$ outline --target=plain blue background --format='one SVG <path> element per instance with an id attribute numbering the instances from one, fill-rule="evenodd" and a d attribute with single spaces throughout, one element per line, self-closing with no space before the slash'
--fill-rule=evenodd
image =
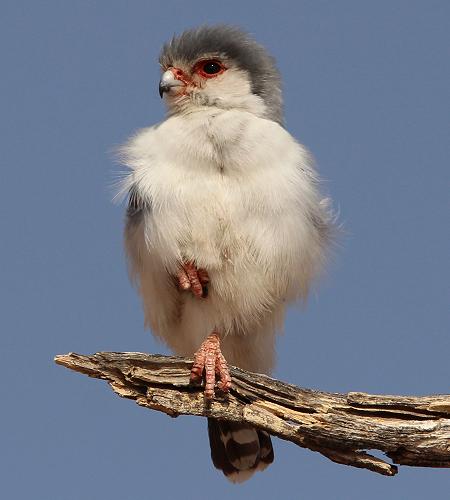
<path id="1" fill-rule="evenodd" d="M 323 390 L 410 394 L 449 393 L 448 274 L 449 88 L 449 1 L 251 1 L 72 1 L 3 1 L 1 12 L 1 172 L 1 402 L 1 498 L 9 499 L 76 500 L 80 499 L 205 498 L 394 499 L 447 498 L 450 485 L 450 471 L 404 468 L 393 479 L 335 464 L 316 454 L 276 439 L 276 463 L 240 487 L 231 485 L 211 467 L 204 420 L 186 417 L 173 420 L 114 396 L 106 384 L 55 366 L 53 355 L 71 351 L 90 353 L 101 350 L 168 352 L 145 331 L 139 301 L 127 278 L 122 249 L 123 206 L 112 205 L 114 178 L 120 170 L 110 152 L 136 129 L 162 120 L 164 111 L 157 92 L 159 69 L 156 61 L 161 44 L 175 32 L 203 23 L 229 22 L 249 30 L 276 57 L 284 79 L 287 128 L 314 153 L 327 192 L 332 196 L 344 229 L 327 274 L 304 310 L 294 309 L 289 314 L 285 335 L 279 339 L 276 376 L 296 384 Z"/>

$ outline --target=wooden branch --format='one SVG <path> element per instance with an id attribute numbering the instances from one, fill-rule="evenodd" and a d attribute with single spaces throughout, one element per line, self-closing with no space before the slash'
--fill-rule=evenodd
<path id="1" fill-rule="evenodd" d="M 184 414 L 249 423 L 281 438 L 322 454 L 335 462 L 366 469 L 388 476 L 397 474 L 397 466 L 373 456 L 364 450 L 381 450 L 396 464 L 429 467 L 450 467 L 450 395 L 415 397 L 370 395 L 358 392 L 343 394 L 321 392 L 301 388 L 275 380 L 266 376 L 231 367 L 232 389 L 228 395 L 217 394 L 213 402 L 204 399 L 202 388 L 189 386 L 189 377 L 192 360 L 182 358 L 138 353 L 120 353 L 102 352 L 89 356 L 72 353 L 55 357 L 56 363 L 96 378 L 105 379 L 118 395 L 135 400 L 140 406 L 164 412 L 173 417 Z"/>

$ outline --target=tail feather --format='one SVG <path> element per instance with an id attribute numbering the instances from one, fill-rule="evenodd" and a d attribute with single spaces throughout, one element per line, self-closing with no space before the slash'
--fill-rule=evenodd
<path id="1" fill-rule="evenodd" d="M 274 455 L 270 437 L 265 431 L 259 430 L 249 425 L 226 421 L 220 421 L 213 419 L 208 419 L 208 431 L 210 442 L 212 460 L 215 467 L 223 472 L 227 479 L 234 483 L 240 483 L 250 478 L 256 470 L 264 470 L 274 459 Z"/>
<path id="2" fill-rule="evenodd" d="M 267 432 L 260 430 L 257 431 L 260 445 L 260 460 L 258 466 L 258 470 L 263 470 L 267 468 L 274 460 L 274 453 L 272 444 L 270 436 Z"/>

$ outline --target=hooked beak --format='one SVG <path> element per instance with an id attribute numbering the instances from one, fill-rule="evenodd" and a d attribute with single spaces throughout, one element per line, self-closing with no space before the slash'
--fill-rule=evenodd
<path id="1" fill-rule="evenodd" d="M 162 99 L 165 92 L 169 92 L 173 88 L 182 86 L 186 85 L 182 81 L 176 78 L 172 67 L 163 73 L 160 80 L 159 85 L 159 94 Z"/>

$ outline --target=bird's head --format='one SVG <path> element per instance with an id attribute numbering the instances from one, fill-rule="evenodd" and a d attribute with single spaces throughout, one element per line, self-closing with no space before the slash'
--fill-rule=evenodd
<path id="1" fill-rule="evenodd" d="M 160 96 L 164 97 L 171 113 L 188 112 L 201 106 L 211 106 L 223 109 L 240 109 L 282 123 L 282 105 L 281 80 L 273 58 L 264 49 L 248 35 L 237 28 L 224 25 L 203 26 L 196 29 L 188 30 L 175 37 L 163 46 L 160 57 L 162 72 L 159 88 Z"/>

